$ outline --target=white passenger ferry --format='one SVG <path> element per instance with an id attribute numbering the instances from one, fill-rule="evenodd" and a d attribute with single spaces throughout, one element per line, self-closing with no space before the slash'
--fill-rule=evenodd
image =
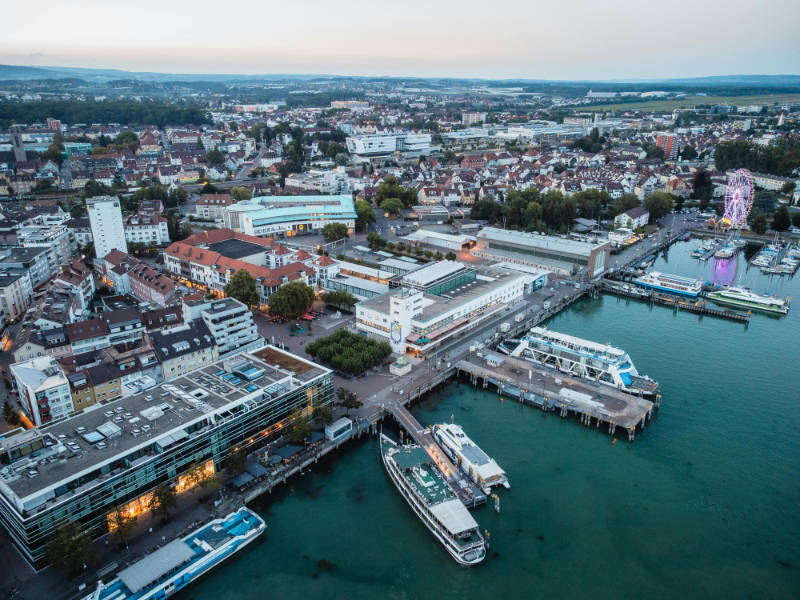
<path id="1" fill-rule="evenodd" d="M 633 279 L 633 282 L 641 286 L 696 298 L 701 293 L 703 286 L 701 281 L 694 279 L 671 274 L 667 274 L 656 271 L 652 271 L 640 277 Z"/>
<path id="2" fill-rule="evenodd" d="M 161 600 L 174 594 L 249 544 L 264 532 L 266 525 L 261 517 L 244 507 L 222 518 L 216 519 L 183 537 L 170 542 L 119 572 L 116 578 L 106 584 L 100 581 L 95 591 L 83 600 Z"/>
<path id="3" fill-rule="evenodd" d="M 651 396 L 657 393 L 659 385 L 649 377 L 640 375 L 627 353 L 621 349 L 538 327 L 534 327 L 519 340 L 506 340 L 498 346 L 499 351 L 514 357 L 520 357 L 531 362 L 552 367 L 562 372 L 606 385 L 634 395 Z"/>
<path id="4" fill-rule="evenodd" d="M 486 553 L 485 542 L 473 517 L 457 497 L 437 469 L 428 453 L 418 444 L 399 445 L 382 433 L 380 437 L 380 448 L 383 464 L 391 480 L 411 509 L 447 551 L 459 564 L 469 566 L 477 564 L 484 560 Z"/>
<path id="5" fill-rule="evenodd" d="M 728 287 L 708 293 L 707 297 L 712 301 L 719 304 L 783 315 L 788 314 L 790 305 L 790 298 L 780 298 L 769 295 L 761 295 L 754 293 L 747 288 L 733 287 Z"/>
<path id="6" fill-rule="evenodd" d="M 500 485 L 508 489 L 510 487 L 507 476 L 503 469 L 468 437 L 460 426 L 452 423 L 448 424 L 437 424 L 432 427 L 435 440 L 457 465 L 465 473 L 480 487 L 485 494 L 490 495 L 492 487 Z"/>

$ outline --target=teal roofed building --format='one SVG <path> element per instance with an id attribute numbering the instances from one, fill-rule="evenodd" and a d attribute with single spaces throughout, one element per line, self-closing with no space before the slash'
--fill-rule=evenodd
<path id="1" fill-rule="evenodd" d="M 324 196 L 320 195 L 308 196 L 263 196 L 234 204 L 225 208 L 224 220 L 227 227 L 246 234 L 257 236 L 288 237 L 306 234 L 318 234 L 328 223 L 341 223 L 347 226 L 349 233 L 353 232 L 355 228 L 356 214 L 353 200 L 350 194 Z"/>

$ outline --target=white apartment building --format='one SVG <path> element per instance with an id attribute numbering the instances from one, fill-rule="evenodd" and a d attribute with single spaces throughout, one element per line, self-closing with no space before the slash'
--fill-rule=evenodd
<path id="1" fill-rule="evenodd" d="M 17 233 L 18 245 L 24 248 L 43 248 L 47 253 L 48 268 L 51 273 L 56 272 L 61 265 L 71 261 L 72 255 L 76 247 L 74 236 L 65 224 L 33 224 L 18 228 Z"/>
<path id="2" fill-rule="evenodd" d="M 212 301 L 200 300 L 184 302 L 183 308 L 184 322 L 188 323 L 197 319 L 202 319 L 207 326 L 218 347 L 218 356 L 222 358 L 238 352 L 250 352 L 264 346 L 264 340 L 259 334 L 250 309 L 244 304 L 233 298 Z"/>
<path id="3" fill-rule="evenodd" d="M 20 402 L 36 426 L 42 426 L 66 418 L 74 411 L 69 382 L 61 368 L 52 356 L 44 356 L 13 364 L 9 366 L 19 394 Z"/>
<path id="4" fill-rule="evenodd" d="M 125 239 L 127 243 L 162 244 L 168 244 L 170 241 L 167 221 L 164 217 L 139 214 L 126 217 L 124 224 L 124 229 Z"/>
<path id="5" fill-rule="evenodd" d="M 2 320 L 7 321 L 13 321 L 22 317 L 31 304 L 33 294 L 33 290 L 28 272 L 22 271 L 16 271 L 12 273 L 0 273 L 0 308 Z"/>
<path id="6" fill-rule="evenodd" d="M 96 256 L 102 259 L 112 250 L 117 249 L 127 254 L 127 246 L 119 199 L 112 196 L 100 196 L 86 199 L 94 243 Z"/>

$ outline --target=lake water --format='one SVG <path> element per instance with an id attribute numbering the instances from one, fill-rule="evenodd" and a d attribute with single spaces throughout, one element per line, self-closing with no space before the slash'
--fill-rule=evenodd
<path id="1" fill-rule="evenodd" d="M 755 313 L 749 325 L 679 312 L 607 296 L 578 303 L 547 323 L 553 329 L 618 346 L 629 352 L 639 371 L 661 382 L 662 407 L 635 442 L 613 441 L 603 428 L 599 431 L 459 382 L 450 384 L 413 408 L 423 425 L 453 419 L 508 473 L 512 489 L 500 491 L 502 512 L 497 516 L 488 504 L 472 514 L 491 535 L 490 555 L 482 565 L 469 569 L 458 567 L 416 518 L 382 471 L 376 438 L 356 442 L 255 505 L 269 524 L 266 538 L 182 593 L 187 599 L 336 598 L 620 598 L 799 598 L 800 590 L 800 305 L 783 319 Z M 688 256 L 698 240 L 674 245 L 653 269 L 727 283 L 750 284 L 756 292 L 770 291 L 800 299 L 800 278 L 769 278 L 746 266 L 740 252 L 737 265 L 695 261 Z M 317 568 L 321 558 L 337 565 L 329 572 Z"/>

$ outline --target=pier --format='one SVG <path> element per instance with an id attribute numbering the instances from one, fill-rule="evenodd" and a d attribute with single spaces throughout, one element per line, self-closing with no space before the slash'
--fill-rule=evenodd
<path id="1" fill-rule="evenodd" d="M 627 432 L 629 442 L 633 441 L 637 431 L 642 431 L 660 402 L 660 395 L 656 395 L 653 401 L 625 393 L 606 386 L 567 376 L 551 369 L 546 369 L 523 360 L 507 356 L 491 356 L 487 359 L 475 355 L 459 361 L 456 365 L 457 374 L 468 376 L 473 385 L 487 389 L 491 383 L 499 394 L 539 408 L 546 412 L 557 412 L 563 419 L 573 413 L 587 427 L 606 427 L 609 434 L 614 435 L 618 428 Z"/>
<path id="2" fill-rule="evenodd" d="M 700 315 L 705 315 L 745 323 L 750 322 L 750 312 L 746 313 L 719 309 L 708 306 L 705 301 L 692 301 L 685 298 L 664 293 L 655 293 L 633 285 L 624 286 L 604 278 L 598 285 L 601 291 L 622 297 L 630 298 L 689 312 Z"/>

